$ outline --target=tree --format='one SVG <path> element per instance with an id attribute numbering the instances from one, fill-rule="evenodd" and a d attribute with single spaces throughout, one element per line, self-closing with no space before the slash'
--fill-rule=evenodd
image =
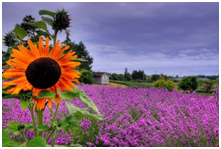
<path id="1" fill-rule="evenodd" d="M 77 45 L 75 42 L 71 42 L 69 36 L 69 32 L 66 32 L 67 36 L 65 41 L 63 42 L 62 43 L 66 45 L 68 45 L 71 47 L 64 52 L 65 53 L 66 53 L 70 51 L 71 50 L 75 51 L 78 56 L 78 58 L 85 60 L 86 60 L 86 62 L 82 62 L 80 66 L 79 65 L 79 69 L 82 69 L 91 70 L 93 61 L 93 57 L 90 56 L 88 51 L 82 41 L 80 41 Z"/>
<path id="2" fill-rule="evenodd" d="M 160 88 L 158 87 L 167 88 L 168 91 L 172 91 L 176 86 L 176 84 L 171 80 L 158 79 L 153 85 L 155 88 Z"/>
<path id="3" fill-rule="evenodd" d="M 44 35 L 42 36 L 48 37 L 50 38 L 48 33 L 47 33 L 43 31 L 42 30 L 42 29 L 36 26 L 31 25 L 35 23 L 36 23 L 35 18 L 34 19 L 31 15 L 27 15 L 21 20 L 24 21 L 20 24 L 17 23 L 15 26 L 17 26 L 15 27 L 19 26 L 25 30 L 26 31 L 29 38 L 32 42 L 38 42 L 39 38 L 39 36 Z M 27 45 L 27 44 L 28 43 L 24 44 Z"/>
<path id="4" fill-rule="evenodd" d="M 128 80 L 127 77 L 128 74 L 127 67 L 125 69 L 124 75 L 126 82 Z"/>
<path id="5" fill-rule="evenodd" d="M 196 76 L 192 76 L 190 80 L 191 80 L 191 87 L 193 90 L 197 89 L 198 85 L 197 77 Z"/>
<path id="6" fill-rule="evenodd" d="M 88 51 L 82 41 L 81 40 L 78 44 L 76 43 L 71 41 L 70 36 L 70 31 L 66 29 L 65 31 L 66 35 L 66 38 L 64 42 L 61 42 L 65 45 L 64 46 L 68 45 L 71 47 L 64 52 L 65 53 L 66 53 L 72 50 L 76 52 L 76 55 L 81 59 L 86 61 L 80 63 L 82 64 L 78 67 L 79 71 L 83 71 L 80 81 L 81 82 L 88 84 L 92 84 L 93 82 L 93 74 L 92 69 L 91 71 L 93 61 L 93 57 L 90 56 Z"/>
<path id="7" fill-rule="evenodd" d="M 133 80 L 144 80 L 146 77 L 144 71 L 138 70 L 140 71 L 135 70 L 132 72 L 132 76 Z"/>
<path id="8" fill-rule="evenodd" d="M 129 72 L 127 75 L 127 81 L 129 81 L 133 80 L 131 74 Z"/>
<path id="9" fill-rule="evenodd" d="M 111 74 L 110 79 L 111 80 L 118 80 L 118 75 L 116 73 L 112 73 L 114 74 Z"/>
<path id="10" fill-rule="evenodd" d="M 160 75 L 156 74 L 155 74 L 153 75 L 152 76 L 152 81 L 157 81 L 159 79 Z"/>
<path id="11" fill-rule="evenodd" d="M 194 90 L 198 87 L 198 83 L 197 78 L 196 76 L 192 76 L 191 78 L 185 77 L 183 78 L 181 82 L 180 82 L 178 86 L 180 86 L 178 87 L 184 90 Z"/>
<path id="12" fill-rule="evenodd" d="M 6 61 L 9 60 L 11 53 L 11 51 L 9 50 L 5 51 L 2 51 L 2 66 L 6 65 Z"/>
<path id="13" fill-rule="evenodd" d="M 132 73 L 132 76 L 133 80 L 134 80 L 138 78 L 139 78 L 138 75 L 137 69 L 136 71 L 135 69 Z"/>
<path id="14" fill-rule="evenodd" d="M 20 41 L 16 34 L 12 31 L 9 32 L 4 34 L 6 35 L 3 36 L 3 45 L 7 46 L 7 51 L 2 51 L 2 66 L 6 65 L 6 61 L 10 59 L 10 56 L 12 52 L 12 48 L 15 48 L 16 50 L 16 45 L 20 43 Z"/>
<path id="15" fill-rule="evenodd" d="M 125 79 L 124 75 L 123 74 L 119 74 L 117 78 L 118 78 L 119 81 L 124 81 Z"/>

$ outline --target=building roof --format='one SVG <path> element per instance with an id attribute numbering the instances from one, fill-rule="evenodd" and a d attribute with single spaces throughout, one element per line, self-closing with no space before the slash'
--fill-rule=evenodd
<path id="1" fill-rule="evenodd" d="M 98 72 L 94 74 L 94 77 L 98 77 L 101 76 L 106 73 L 109 77 L 109 74 L 105 72 Z"/>

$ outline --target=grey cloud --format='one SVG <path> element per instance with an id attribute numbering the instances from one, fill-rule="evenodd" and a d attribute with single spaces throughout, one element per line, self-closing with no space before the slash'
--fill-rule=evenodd
<path id="1" fill-rule="evenodd" d="M 89 52 L 94 59 L 92 70 L 97 71 L 105 71 L 123 73 L 125 67 L 131 68 L 128 70 L 141 69 L 152 69 L 156 68 L 166 73 L 179 72 L 184 69 L 190 74 L 202 73 L 204 67 L 204 73 L 218 73 L 219 59 L 219 2 L 204 3 L 202 2 L 193 3 L 195 2 L 187 3 L 183 2 L 177 3 L 166 2 L 166 3 L 157 2 L 135 3 L 83 3 L 79 2 L 65 3 L 24 3 L 3 3 L 2 7 L 3 13 L 3 19 L 2 28 L 5 32 L 13 29 L 15 24 L 21 22 L 23 17 L 30 14 L 38 20 L 42 20 L 38 13 L 39 9 L 44 9 L 52 11 L 63 8 L 67 10 L 71 16 L 71 39 L 76 42 L 83 41 Z M 61 41 L 65 39 L 65 33 L 63 32 L 57 36 Z M 200 69 L 192 69 L 191 63 Z M 170 70 L 165 69 L 170 67 Z"/>

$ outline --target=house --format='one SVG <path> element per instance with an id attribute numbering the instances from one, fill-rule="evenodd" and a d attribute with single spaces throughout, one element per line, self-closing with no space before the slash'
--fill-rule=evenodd
<path id="1" fill-rule="evenodd" d="M 2 72 L 3 74 L 6 70 L 10 69 L 10 65 L 7 64 L 7 65 L 2 66 Z"/>
<path id="2" fill-rule="evenodd" d="M 93 75 L 94 79 L 94 83 L 97 84 L 109 84 L 109 74 L 105 72 L 98 72 Z"/>

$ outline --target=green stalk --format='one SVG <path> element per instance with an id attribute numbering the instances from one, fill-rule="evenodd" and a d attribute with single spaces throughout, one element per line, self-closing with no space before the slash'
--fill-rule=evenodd
<path id="1" fill-rule="evenodd" d="M 53 46 L 55 46 L 56 42 L 57 35 L 58 31 L 56 29 L 53 37 Z"/>
<path id="2" fill-rule="evenodd" d="M 58 103 L 56 107 L 56 110 L 53 117 L 53 120 L 55 120 L 59 107 L 60 104 Z M 47 134 L 45 138 L 46 142 L 48 141 L 48 140 L 51 136 L 54 131 L 50 133 L 52 134 L 50 135 L 49 131 Z"/>
<path id="3" fill-rule="evenodd" d="M 27 142 L 27 140 L 23 132 L 21 132 L 23 139 L 24 137 L 25 142 Z"/>
<path id="4" fill-rule="evenodd" d="M 55 137 L 54 135 L 53 141 L 51 147 L 54 147 L 55 142 L 59 133 L 59 130 L 56 130 Z"/>
<path id="5" fill-rule="evenodd" d="M 55 120 L 59 107 L 59 105 L 61 104 L 57 103 L 56 110 L 53 117 L 53 120 Z"/>
<path id="6" fill-rule="evenodd" d="M 50 134 L 48 131 L 46 138 L 45 136 L 45 141 L 48 142 L 49 138 L 52 136 L 56 129 L 54 129 Z"/>
<path id="7" fill-rule="evenodd" d="M 37 115 L 37 126 L 39 126 L 43 124 L 43 112 L 45 111 L 41 110 L 40 111 L 36 111 Z M 42 131 L 38 131 L 37 135 L 39 136 L 37 137 L 43 137 L 43 132 Z"/>
<path id="8" fill-rule="evenodd" d="M 31 116 L 33 124 L 34 132 L 35 137 L 37 137 L 37 131 L 36 126 L 35 119 L 33 111 L 33 107 L 31 106 L 29 106 L 29 109 Z"/>

